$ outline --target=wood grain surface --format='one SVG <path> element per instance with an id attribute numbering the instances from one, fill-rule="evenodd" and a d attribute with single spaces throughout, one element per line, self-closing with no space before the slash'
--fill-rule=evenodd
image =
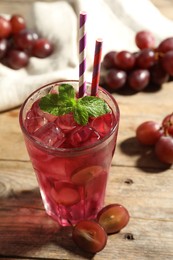
<path id="1" fill-rule="evenodd" d="M 76 260 L 80 259 L 109 260 L 173 260 L 173 167 L 167 167 L 157 160 L 152 150 L 141 146 L 136 140 L 135 135 L 135 130 L 138 125 L 144 121 L 149 119 L 159 121 L 167 114 L 173 112 L 173 82 L 169 82 L 153 92 L 142 92 L 132 95 L 128 95 L 114 94 L 119 104 L 121 113 L 121 119 L 116 152 L 112 164 L 106 197 L 106 204 L 115 202 L 123 204 L 129 211 L 131 216 L 129 224 L 120 232 L 117 234 L 109 236 L 106 247 L 100 252 L 94 255 L 87 254 L 77 248 L 71 238 L 70 228 L 62 229 L 52 220 L 45 213 L 38 188 L 37 181 L 26 151 L 18 121 L 19 108 L 0 113 L 0 259 L 65 259 Z M 14 13 L 16 10 L 25 15 L 33 0 L 21 1 L 1 0 L 0 5 L 0 11 Z M 153 0 L 152 2 L 158 7 L 163 14 L 172 19 L 173 19 L 173 5 L 172 0 Z"/>

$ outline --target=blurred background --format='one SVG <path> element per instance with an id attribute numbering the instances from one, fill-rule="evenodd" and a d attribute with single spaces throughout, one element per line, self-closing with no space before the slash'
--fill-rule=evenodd
<path id="1" fill-rule="evenodd" d="M 28 28 L 33 29 L 54 43 L 55 49 L 54 53 L 49 57 L 43 60 L 32 57 L 27 67 L 19 70 L 12 70 L 0 64 L 0 82 L 1 96 L 0 111 L 20 105 L 29 93 L 44 83 L 61 79 L 78 79 L 78 31 L 78 17 L 81 10 L 87 11 L 88 16 L 87 23 L 87 71 L 86 76 L 88 81 L 91 81 L 91 75 L 93 63 L 95 43 L 96 38 L 103 38 L 103 48 L 102 57 L 108 52 L 114 50 L 119 50 L 138 51 L 134 39 L 137 32 L 144 29 L 149 30 L 154 34 L 157 44 L 162 40 L 173 35 L 173 4 L 172 0 L 96 0 L 61 0 L 55 1 L 45 0 L 41 1 L 27 0 L 0 0 L 0 13 L 9 15 L 17 14 L 21 15 L 25 18 Z"/>

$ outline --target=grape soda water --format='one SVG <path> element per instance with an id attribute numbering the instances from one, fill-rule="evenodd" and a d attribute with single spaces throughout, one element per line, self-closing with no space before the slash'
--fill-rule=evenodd
<path id="1" fill-rule="evenodd" d="M 71 84 L 78 93 L 78 81 L 62 81 L 49 84 L 37 90 L 30 95 L 21 107 L 20 116 L 20 123 L 26 145 L 27 150 L 37 177 L 41 195 L 46 212 L 55 220 L 59 222 L 60 225 L 65 226 L 76 224 L 79 220 L 86 219 L 94 219 L 101 208 L 103 207 L 107 182 L 112 159 L 115 149 L 117 137 L 119 120 L 119 109 L 117 104 L 113 97 L 102 88 L 98 88 L 98 97 L 106 101 L 111 111 L 98 117 L 90 117 L 87 125 L 79 125 L 74 119 L 73 112 L 58 116 L 42 111 L 39 106 L 40 99 L 49 93 L 57 93 L 58 89 L 61 84 Z M 87 84 L 87 90 L 86 95 L 90 95 L 90 84 Z"/>

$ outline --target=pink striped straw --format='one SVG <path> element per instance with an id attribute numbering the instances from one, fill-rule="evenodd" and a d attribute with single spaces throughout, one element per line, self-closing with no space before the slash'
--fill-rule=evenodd
<path id="1" fill-rule="evenodd" d="M 100 76 L 101 59 L 102 51 L 102 47 L 103 43 L 102 39 L 97 39 L 95 45 L 95 53 L 94 57 L 93 72 L 92 77 L 91 92 L 91 96 L 96 96 L 98 89 L 99 82 Z"/>
<path id="2" fill-rule="evenodd" d="M 85 72 L 86 70 L 86 25 L 87 13 L 85 12 L 80 12 L 80 16 L 79 33 L 79 97 L 81 97 L 85 94 L 86 88 Z"/>

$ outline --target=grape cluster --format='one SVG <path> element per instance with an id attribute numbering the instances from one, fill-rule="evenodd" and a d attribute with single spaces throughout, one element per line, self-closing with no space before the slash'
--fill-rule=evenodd
<path id="1" fill-rule="evenodd" d="M 53 44 L 49 40 L 45 38 L 41 38 L 35 31 L 30 30 L 27 28 L 25 19 L 20 15 L 12 15 L 10 19 L 7 19 L 1 16 L 0 17 L 0 62 L 5 65 L 12 69 L 17 70 L 24 67 L 28 65 L 30 56 L 34 56 L 40 58 L 44 58 L 50 55 L 53 51 Z"/>
<path id="2" fill-rule="evenodd" d="M 111 51 L 106 54 L 103 58 L 102 65 L 102 71 L 103 71 L 100 84 L 101 85 L 111 91 L 116 91 L 126 86 L 136 92 L 141 91 L 147 87 L 153 86 L 160 86 L 164 83 L 170 80 L 173 75 L 173 37 L 165 38 L 156 48 L 155 43 L 155 37 L 151 32 L 147 31 L 139 31 L 135 37 L 135 41 L 136 45 L 139 49 L 138 51 L 133 53 L 126 50 L 118 51 Z"/>
<path id="3" fill-rule="evenodd" d="M 119 232 L 119 231 L 127 225 L 130 217 L 128 212 L 126 208 L 119 204 L 110 204 L 101 209 L 97 216 L 96 220 L 82 220 L 77 223 L 73 228 L 72 235 L 72 237 L 77 246 L 87 252 L 92 253 L 96 253 L 102 250 L 105 246 L 107 242 L 107 235 Z"/>
<path id="4" fill-rule="evenodd" d="M 169 164 L 173 164 L 173 113 L 166 115 L 162 122 L 160 123 L 153 121 L 148 121 L 144 122 L 137 127 L 136 132 L 136 136 L 138 140 L 141 144 L 148 145 L 153 145 L 155 150 L 155 153 L 159 160 L 164 163 Z"/>

